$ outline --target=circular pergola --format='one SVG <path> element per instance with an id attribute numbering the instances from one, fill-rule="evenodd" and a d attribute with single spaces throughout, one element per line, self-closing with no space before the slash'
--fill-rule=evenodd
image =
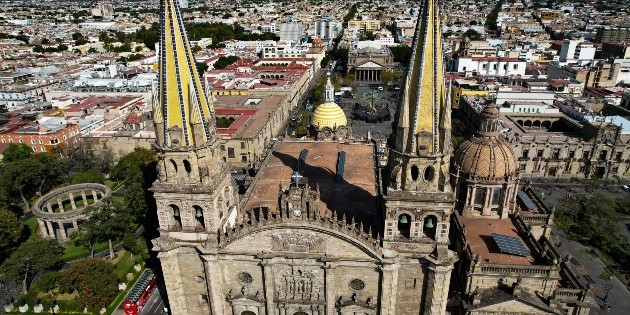
<path id="1" fill-rule="evenodd" d="M 31 208 L 33 213 L 38 219 L 40 235 L 44 238 L 54 238 L 61 242 L 65 242 L 70 234 L 77 229 L 80 222 L 85 220 L 87 216 L 83 211 L 89 206 L 99 205 L 103 198 L 111 196 L 111 190 L 105 185 L 94 183 L 84 183 L 64 187 L 51 191 L 37 200 Z"/>

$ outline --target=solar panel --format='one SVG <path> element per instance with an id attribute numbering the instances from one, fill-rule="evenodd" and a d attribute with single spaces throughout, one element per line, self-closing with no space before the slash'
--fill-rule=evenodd
<path id="1" fill-rule="evenodd" d="M 537 205 L 534 202 L 527 194 L 525 191 L 520 190 L 519 192 L 518 190 L 518 197 L 524 204 L 528 209 L 538 209 Z"/>
<path id="2" fill-rule="evenodd" d="M 345 155 L 346 157 L 345 151 L 340 151 L 338 154 L 337 170 L 336 175 L 336 181 L 338 182 L 342 182 L 343 180 L 345 169 Z"/>
<path id="3" fill-rule="evenodd" d="M 531 255 L 523 243 L 519 238 L 508 236 L 500 234 L 492 233 L 492 237 L 502 253 L 505 253 L 520 256 L 526 257 L 530 257 Z"/>
<path id="4" fill-rule="evenodd" d="M 305 149 L 302 149 L 300 153 L 296 171 L 299 173 L 300 173 L 303 171 L 305 163 L 309 150 Z"/>

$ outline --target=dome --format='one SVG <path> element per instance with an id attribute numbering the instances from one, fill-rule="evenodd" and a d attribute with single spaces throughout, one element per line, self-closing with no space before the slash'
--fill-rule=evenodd
<path id="1" fill-rule="evenodd" d="M 321 130 L 326 127 L 327 127 L 334 131 L 338 129 L 339 127 L 347 125 L 347 119 L 342 109 L 335 103 L 328 102 L 319 105 L 315 110 L 312 117 L 311 123 L 317 130 Z"/>
<path id="2" fill-rule="evenodd" d="M 473 137 L 462 142 L 455 153 L 455 166 L 460 167 L 460 171 L 467 174 L 472 177 L 491 178 L 502 178 L 508 176 L 515 175 L 517 171 L 516 159 L 512 149 L 506 141 L 498 137 Z"/>

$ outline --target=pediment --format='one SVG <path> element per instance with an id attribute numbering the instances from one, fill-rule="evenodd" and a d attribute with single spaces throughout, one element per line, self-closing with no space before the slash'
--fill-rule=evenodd
<path id="1" fill-rule="evenodd" d="M 284 224 L 280 225 L 263 226 L 253 229 L 230 241 L 221 248 L 221 253 L 238 254 L 249 254 L 254 255 L 264 253 L 308 254 L 323 255 L 330 257 L 342 258 L 356 260 L 372 260 L 382 257 L 374 248 L 367 245 L 365 240 L 353 235 L 318 226 L 302 225 L 288 226 Z"/>
<path id="2" fill-rule="evenodd" d="M 367 68 L 385 68 L 385 66 L 371 60 L 370 60 L 363 63 L 355 67 L 358 69 Z"/>
<path id="3" fill-rule="evenodd" d="M 495 313 L 500 314 L 508 313 L 531 314 L 556 314 L 549 310 L 534 304 L 528 303 L 525 301 L 516 299 L 493 304 L 491 304 L 476 308 L 474 307 L 470 310 L 471 314 L 482 313 Z"/>

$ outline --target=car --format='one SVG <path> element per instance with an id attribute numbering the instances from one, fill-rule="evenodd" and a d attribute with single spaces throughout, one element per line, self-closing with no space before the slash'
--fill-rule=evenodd
<path id="1" fill-rule="evenodd" d="M 626 191 L 630 191 L 630 186 L 628 185 L 623 185 L 623 187 Z"/>

